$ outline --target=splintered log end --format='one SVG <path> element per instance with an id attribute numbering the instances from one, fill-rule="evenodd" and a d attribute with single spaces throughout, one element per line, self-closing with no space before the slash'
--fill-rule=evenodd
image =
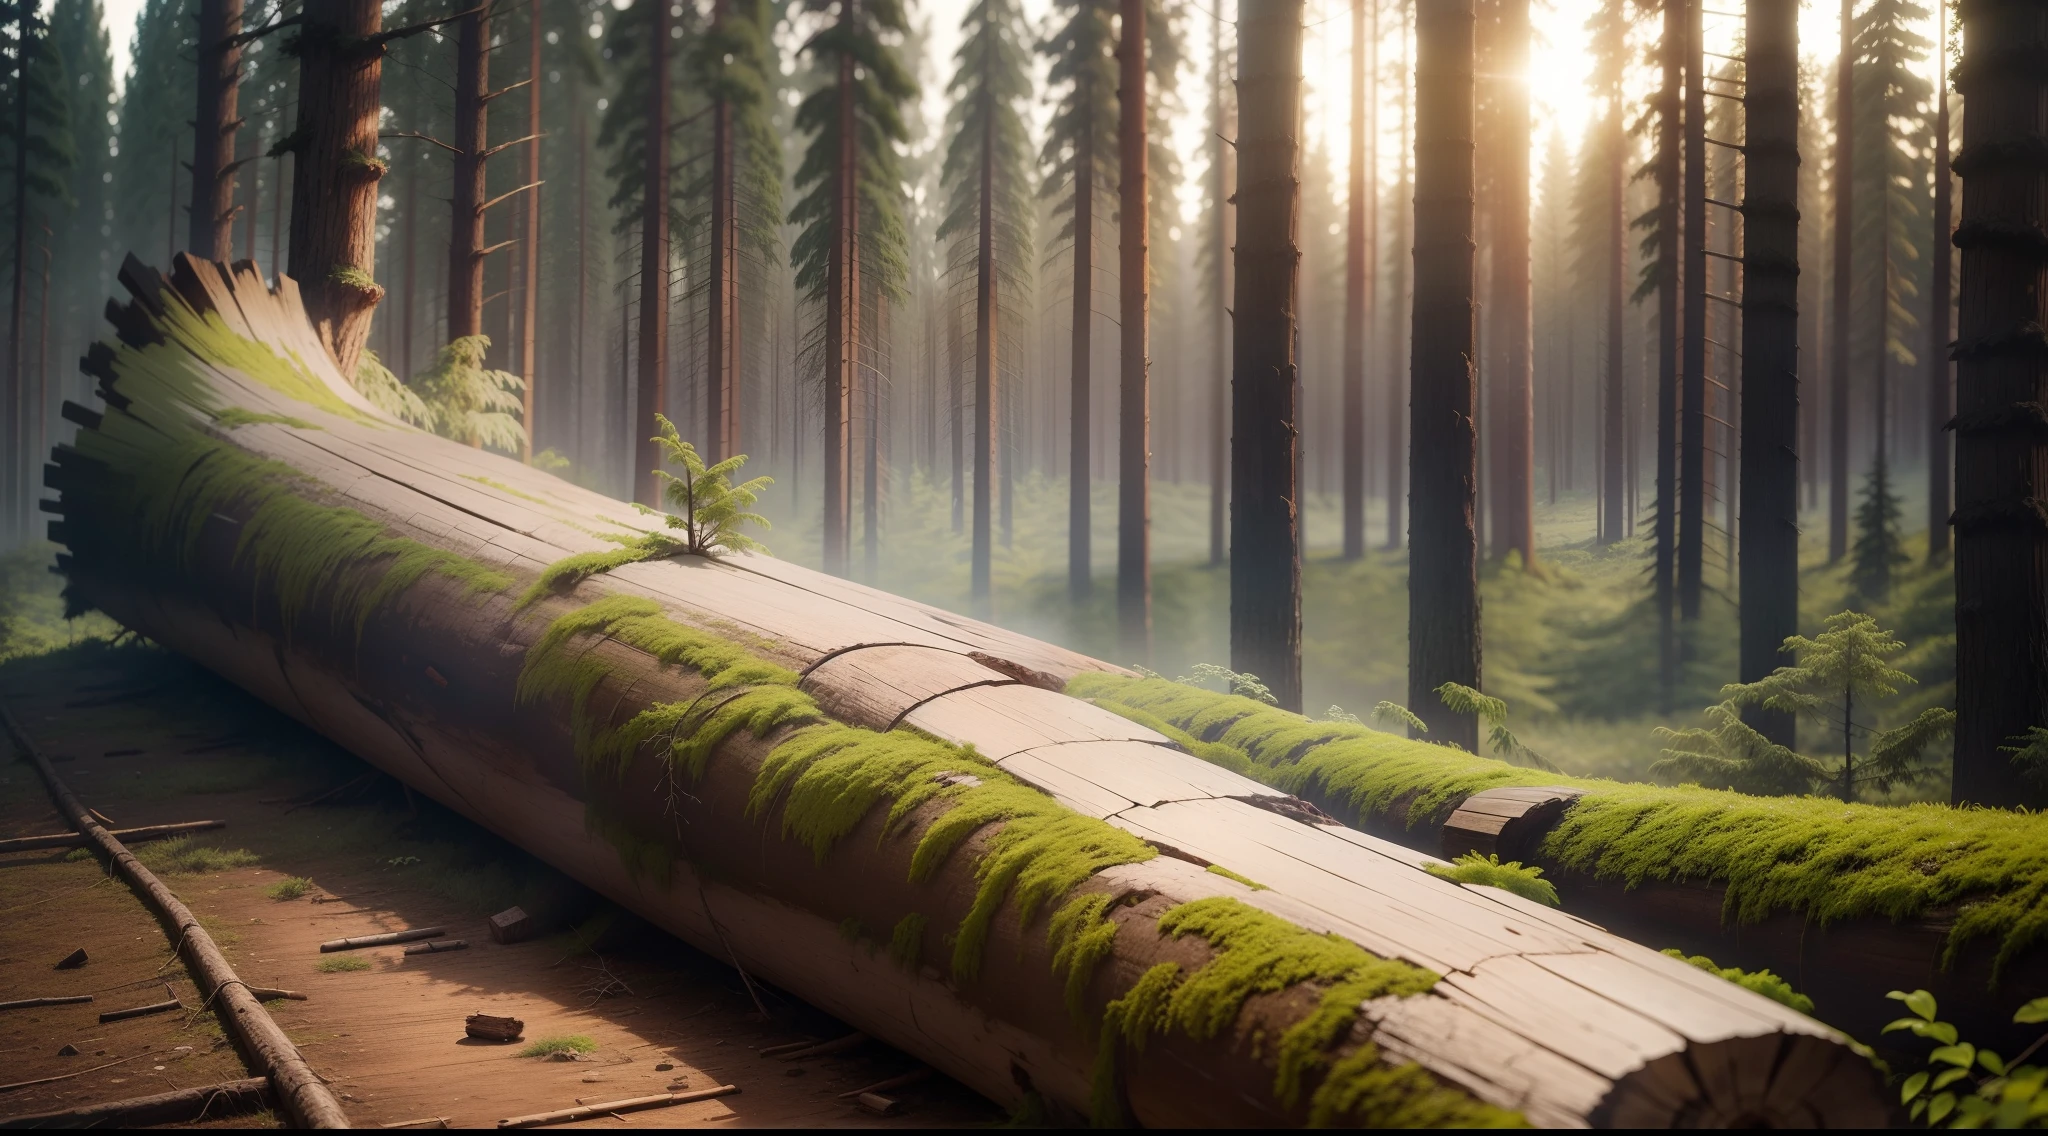
<path id="1" fill-rule="evenodd" d="M 517 1018 L 479 1014 L 470 1015 L 465 1022 L 465 1032 L 467 1036 L 492 1042 L 511 1042 L 519 1040 L 523 1034 L 524 1022 Z"/>
<path id="2" fill-rule="evenodd" d="M 1483 856 L 1497 855 L 1503 860 L 1526 860 L 1533 854 L 1542 837 L 1584 790 L 1561 786 L 1492 788 L 1472 795 L 1462 802 L 1443 826 L 1441 855 L 1452 860 L 1473 851 Z"/>
<path id="3" fill-rule="evenodd" d="M 492 916 L 488 922 L 492 940 L 501 944 L 516 943 L 532 937 L 538 930 L 537 922 L 520 907 L 514 906 Z"/>
<path id="4" fill-rule="evenodd" d="M 1682 1053 L 1665 1054 L 1620 1079 L 1589 1119 L 1595 1127 L 1638 1128 L 1887 1128 L 1898 1119 L 1885 1103 L 1882 1078 L 1869 1061 L 1841 1045 L 1820 1037 L 1785 1033 L 1694 1044 Z"/>

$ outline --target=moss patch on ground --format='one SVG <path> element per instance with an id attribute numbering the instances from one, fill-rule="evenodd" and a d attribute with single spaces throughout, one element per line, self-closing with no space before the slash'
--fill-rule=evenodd
<path id="1" fill-rule="evenodd" d="M 1406 798 L 1409 825 L 1441 822 L 1465 795 L 1494 787 L 1564 785 L 1586 790 L 1544 841 L 1541 853 L 1556 864 L 1635 885 L 1654 880 L 1701 880 L 1726 885 L 1725 919 L 1748 924 L 1785 910 L 1825 923 L 1859 916 L 1899 919 L 1955 911 L 1943 964 L 1965 944 L 1984 938 L 1998 943 L 1993 975 L 2048 934 L 2048 815 L 1926 804 L 1875 806 L 1815 797 L 1759 797 L 1687 786 L 1668 788 L 1545 773 L 1348 723 L 1315 721 L 1256 702 L 1167 681 L 1089 672 L 1075 677 L 1067 692 L 1166 731 L 1195 753 L 1280 788 L 1362 816 L 1382 813 Z"/>

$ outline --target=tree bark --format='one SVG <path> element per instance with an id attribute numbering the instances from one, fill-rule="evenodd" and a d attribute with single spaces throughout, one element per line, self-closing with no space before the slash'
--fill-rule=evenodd
<path id="1" fill-rule="evenodd" d="M 1748 0 L 1745 44 L 1745 168 L 1743 204 L 1739 558 L 1740 681 L 1760 681 L 1786 661 L 1780 651 L 1785 638 L 1798 633 L 1799 320 L 1798 205 L 1799 165 L 1798 0 Z M 1747 707 L 1743 719 L 1769 739 L 1790 748 L 1795 742 L 1795 717 L 1788 712 Z"/>
<path id="2" fill-rule="evenodd" d="M 973 527 L 972 536 L 971 598 L 979 616 L 992 615 L 991 565 L 992 553 L 991 513 L 995 452 L 997 317 L 993 230 L 994 164 L 994 116 L 993 79 L 984 79 L 980 98 L 981 140 L 978 177 L 978 219 L 975 290 L 976 337 L 975 341 Z M 989 31 L 983 33 L 992 48 L 996 35 Z M 993 60 L 984 59 L 984 67 L 993 66 Z"/>
<path id="3" fill-rule="evenodd" d="M 233 39 L 242 31 L 243 0 L 200 0 L 198 7 L 196 96 L 188 248 L 193 254 L 219 261 L 233 260 L 235 134 L 240 125 L 237 112 L 241 48 Z"/>
<path id="4" fill-rule="evenodd" d="M 1950 528 L 1952 461 L 1949 434 L 1953 403 L 1950 345 L 1953 325 L 1953 234 L 1947 20 L 1945 12 L 1938 20 L 1933 212 L 1929 306 L 1925 360 L 1928 378 L 1928 414 L 1926 424 L 1928 444 L 1928 558 L 1932 562 L 1946 557 L 1950 549 Z"/>
<path id="5" fill-rule="evenodd" d="M 1492 555 L 1503 558 L 1511 551 L 1520 553 L 1525 567 L 1534 566 L 1533 499 L 1534 418 L 1530 284 L 1529 153 L 1531 131 L 1527 78 L 1530 34 L 1528 0 L 1498 0 L 1492 66 L 1499 74 L 1489 82 L 1493 94 L 1490 214 L 1488 349 L 1492 362 L 1488 369 L 1489 498 Z"/>
<path id="6" fill-rule="evenodd" d="M 1850 538 L 1850 341 L 1853 306 L 1852 268 L 1854 189 L 1854 0 L 1841 0 L 1839 20 L 1841 47 L 1837 68 L 1833 186 L 1833 249 L 1829 376 L 1829 421 L 1828 558 L 1831 565 L 1847 554 Z"/>
<path id="7" fill-rule="evenodd" d="M 1146 9 L 1150 0 L 1121 0 L 1119 115 L 1120 170 L 1119 211 L 1120 356 L 1118 602 L 1119 643 L 1127 658 L 1150 659 L 1151 611 L 1149 479 L 1149 290 L 1147 130 Z"/>
<path id="8" fill-rule="evenodd" d="M 1227 112 L 1224 30 L 1220 4 L 1212 14 L 1211 166 L 1212 234 L 1214 253 L 1214 301 L 1211 313 L 1213 366 L 1207 436 L 1210 480 L 1209 521 L 1209 563 L 1223 565 L 1228 553 L 1227 486 L 1230 478 L 1227 435 L 1232 313 L 1230 267 L 1232 254 L 1233 167 L 1236 151 L 1229 134 L 1233 125 Z"/>
<path id="9" fill-rule="evenodd" d="M 1093 130 L 1085 125 L 1076 132 L 1073 217 L 1069 452 L 1069 597 L 1078 604 L 1092 593 L 1092 338 L 1094 151 Z M 1092 91 L 1078 91 L 1076 102 L 1085 108 L 1092 102 Z M 1085 71 L 1076 81 L 1084 85 L 1089 81 Z"/>
<path id="10" fill-rule="evenodd" d="M 669 266 L 670 102 L 669 97 L 670 5 L 654 3 L 648 48 L 649 83 L 646 128 L 647 135 L 641 223 L 640 276 L 635 413 L 632 418 L 634 466 L 631 476 L 635 501 L 651 507 L 660 507 L 662 483 L 655 473 L 662 461 L 655 415 L 665 412 L 670 291 Z"/>
<path id="11" fill-rule="evenodd" d="M 485 215 L 485 155 L 489 87 L 490 11 L 477 9 L 457 20 L 450 234 L 447 303 L 448 339 L 453 340 L 483 334 Z"/>
<path id="12" fill-rule="evenodd" d="M 1371 287 L 1376 274 L 1368 248 L 1370 218 L 1375 212 L 1371 195 L 1377 178 L 1368 174 L 1369 115 L 1368 74 L 1375 71 L 1377 31 L 1377 0 L 1351 0 L 1352 33 L 1350 155 L 1347 214 L 1342 392 L 1342 524 L 1343 556 L 1347 559 L 1361 559 L 1365 550 L 1365 460 L 1366 336 L 1372 304 Z M 1369 33 L 1368 5 L 1372 7 Z M 1377 75 L 1371 76 L 1375 91 Z"/>
<path id="13" fill-rule="evenodd" d="M 537 370 L 536 347 L 539 306 L 541 217 L 540 208 L 540 136 L 542 132 L 541 105 L 541 47 L 543 32 L 541 0 L 529 0 L 528 142 L 526 155 L 525 228 L 523 247 L 523 275 L 520 361 L 522 380 L 522 421 L 525 426 L 521 459 L 531 464 L 536 440 L 536 386 Z"/>
<path id="14" fill-rule="evenodd" d="M 708 333 L 707 337 L 706 420 L 707 463 L 715 463 L 740 452 L 739 249 L 736 191 L 737 175 L 732 102 L 720 93 L 711 106 L 712 131 Z M 730 17 L 730 0 L 714 0 L 713 29 L 719 32 Z"/>
<path id="15" fill-rule="evenodd" d="M 1625 317 L 1628 263 L 1626 181 L 1627 134 L 1620 73 L 1616 74 L 1610 93 L 1609 118 L 1605 125 L 1608 241 L 1607 255 L 1609 275 L 1605 310 L 1606 336 L 1603 382 L 1602 516 L 1600 542 L 1608 546 L 1625 538 L 1627 499 L 1625 441 L 1626 402 L 1625 379 Z"/>
<path id="16" fill-rule="evenodd" d="M 2048 47 L 2048 11 L 2036 0 L 1973 0 L 1963 6 L 1965 57 L 1957 72 L 1958 92 L 1965 101 L 1962 146 L 1953 166 L 1962 179 L 1961 219 L 1953 241 L 1961 251 L 1956 361 L 1958 402 L 1955 531 L 1957 658 L 1954 799 L 1957 803 L 2041 806 L 2048 796 L 2000 748 L 2027 744 L 2029 729 L 2048 725 L 2048 519 L 2040 502 L 2048 498 L 2048 430 L 2039 408 L 2048 401 L 2048 286 L 2048 167 L 2039 160 L 2043 137 L 2048 137 L 2048 74 L 2038 62 Z"/>
<path id="17" fill-rule="evenodd" d="M 381 105 L 381 4 L 376 0 L 306 0 L 302 12 L 298 109 L 292 149 L 295 157 L 289 242 L 289 273 L 297 282 L 318 337 L 344 375 L 353 375 L 370 329 L 371 317 L 384 292 L 374 281 L 375 217 L 378 182 L 385 168 L 375 157 Z"/>
<path id="18" fill-rule="evenodd" d="M 1653 592 L 1658 618 L 1660 712 L 1669 713 L 1677 679 L 1677 651 L 1675 631 L 1677 529 L 1680 281 L 1681 93 L 1685 39 L 1685 6 L 1682 0 L 1664 0 L 1661 52 L 1663 56 L 1656 155 L 1658 259 L 1657 331 L 1658 381 L 1656 404 L 1656 489 L 1653 574 Z"/>
<path id="19" fill-rule="evenodd" d="M 1704 537 L 1706 509 L 1706 297 L 1709 281 L 1705 270 L 1706 218 L 1705 107 L 1701 0 L 1683 0 L 1684 84 L 1683 145 L 1684 151 L 1682 244 L 1683 248 L 1680 383 L 1679 493 L 1676 573 L 1679 613 L 1685 621 L 1698 620 L 1703 592 Z"/>
<path id="20" fill-rule="evenodd" d="M 1398 551 L 1404 539 L 1405 469 L 1408 458 L 1404 434 L 1407 389 L 1408 359 L 1403 333 L 1403 305 L 1412 301 L 1407 270 L 1408 258 L 1397 254 L 1391 261 L 1388 295 L 1390 312 L 1384 365 L 1386 378 L 1385 439 L 1387 526 L 1385 548 Z M 1401 14 L 1403 53 L 1401 71 L 1402 138 L 1395 200 L 1397 213 L 1393 241 L 1396 249 L 1412 235 L 1413 218 L 1409 175 L 1414 104 L 1410 100 L 1408 30 L 1414 9 L 1412 0 L 1402 0 Z"/>
<path id="21" fill-rule="evenodd" d="M 1299 710 L 1302 702 L 1297 460 L 1298 440 L 1296 331 L 1301 87 L 1302 0 L 1242 0 L 1239 24 L 1239 152 L 1243 159 L 1238 193 L 1231 456 L 1231 668 L 1260 676 L 1282 708 Z"/>
<path id="22" fill-rule="evenodd" d="M 25 340 L 28 209 L 28 170 L 29 100 L 25 97 L 14 98 L 13 148 L 14 152 L 13 248 L 9 337 L 8 389 L 6 400 L 9 456 L 4 460 L 7 476 L 0 508 L 0 547 L 12 548 L 28 539 L 30 524 L 28 508 L 32 467 L 25 352 Z M 16 8 L 17 41 L 14 89 L 17 93 L 28 90 L 28 73 L 37 42 L 33 31 L 36 22 L 31 4 L 24 0 Z"/>
<path id="23" fill-rule="evenodd" d="M 838 152 L 834 175 L 831 232 L 833 243 L 827 265 L 824 420 L 823 566 L 829 574 L 845 576 L 850 569 L 850 500 L 852 397 L 858 379 L 861 288 L 859 277 L 859 158 L 853 56 L 842 52 L 837 63 Z M 857 17 L 857 0 L 842 0 L 840 21 L 850 30 Z"/>

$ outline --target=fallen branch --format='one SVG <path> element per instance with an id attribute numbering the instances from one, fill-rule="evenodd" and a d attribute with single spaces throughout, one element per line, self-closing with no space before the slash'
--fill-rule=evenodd
<path id="1" fill-rule="evenodd" d="M 215 1009 L 221 1025 L 252 1063 L 268 1074 L 275 1093 L 292 1122 L 300 1127 L 345 1128 L 351 1126 L 338 1101 L 224 958 L 213 939 L 189 908 L 102 826 L 59 779 L 49 761 L 5 708 L 0 706 L 0 724 L 36 766 L 61 814 L 91 839 L 159 920 L 178 953 L 185 955 L 190 973 L 202 996 L 201 1005 Z"/>
<path id="2" fill-rule="evenodd" d="M 0 1129 L 75 1128 L 128 1128 L 207 1121 L 262 1110 L 272 1103 L 268 1078 L 249 1078 L 208 1086 L 174 1091 L 119 1101 L 84 1106 L 64 1111 L 9 1118 L 0 1122 Z"/>
<path id="3" fill-rule="evenodd" d="M 109 835 L 125 842 L 139 842 L 199 831 L 223 828 L 228 823 L 223 820 L 205 820 L 125 829 L 112 830 Z M 24 837 L 0 840 L 0 853 L 5 853 L 47 848 L 78 847 L 92 843 L 87 837 L 76 833 Z"/>
<path id="4" fill-rule="evenodd" d="M 103 1024 L 180 1009 L 183 1004 L 174 998 L 166 1001 L 102 1013 L 97 1020 Z"/>
<path id="5" fill-rule="evenodd" d="M 373 946 L 386 945 L 438 937 L 447 933 L 445 928 L 434 927 L 332 940 L 320 944 L 320 952 L 327 953 Z"/>
<path id="6" fill-rule="evenodd" d="M 738 1093 L 739 1087 L 732 1085 L 722 1085 L 707 1089 L 632 1098 L 577 1107 L 550 1112 L 499 1120 L 496 1127 L 500 1129 L 526 1128 L 577 1121 L 612 1114 L 685 1104 Z"/>
<path id="7" fill-rule="evenodd" d="M 41 997 L 4 1002 L 0 1002 L 0 1011 L 30 1008 L 44 1006 L 93 1002 L 93 995 Z"/>
<path id="8" fill-rule="evenodd" d="M 409 956 L 441 953 L 466 949 L 468 945 L 465 940 L 456 939 L 416 943 L 406 947 L 403 953 Z"/>
<path id="9" fill-rule="evenodd" d="M 308 996 L 304 993 L 292 990 L 275 988 L 249 987 L 249 991 L 253 997 L 260 1001 L 279 999 L 301 1001 L 308 1000 Z"/>

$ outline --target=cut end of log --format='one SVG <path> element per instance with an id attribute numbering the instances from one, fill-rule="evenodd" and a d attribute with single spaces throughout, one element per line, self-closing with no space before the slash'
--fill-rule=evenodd
<path id="1" fill-rule="evenodd" d="M 532 937 L 538 930 L 538 922 L 517 905 L 490 917 L 489 921 L 491 938 L 501 944 L 516 943 Z"/>
<path id="2" fill-rule="evenodd" d="M 482 1040 L 505 1043 L 519 1040 L 523 1034 L 524 1022 L 517 1018 L 480 1014 L 473 1014 L 465 1020 L 465 1032 L 467 1036 Z"/>
<path id="3" fill-rule="evenodd" d="M 1589 1118 L 1595 1127 L 1646 1128 L 1887 1128 L 1898 1118 L 1884 1102 L 1883 1079 L 1868 1059 L 1819 1037 L 1779 1034 L 1695 1044 L 1685 1052 L 1668 1054 L 1621 1078 Z"/>

